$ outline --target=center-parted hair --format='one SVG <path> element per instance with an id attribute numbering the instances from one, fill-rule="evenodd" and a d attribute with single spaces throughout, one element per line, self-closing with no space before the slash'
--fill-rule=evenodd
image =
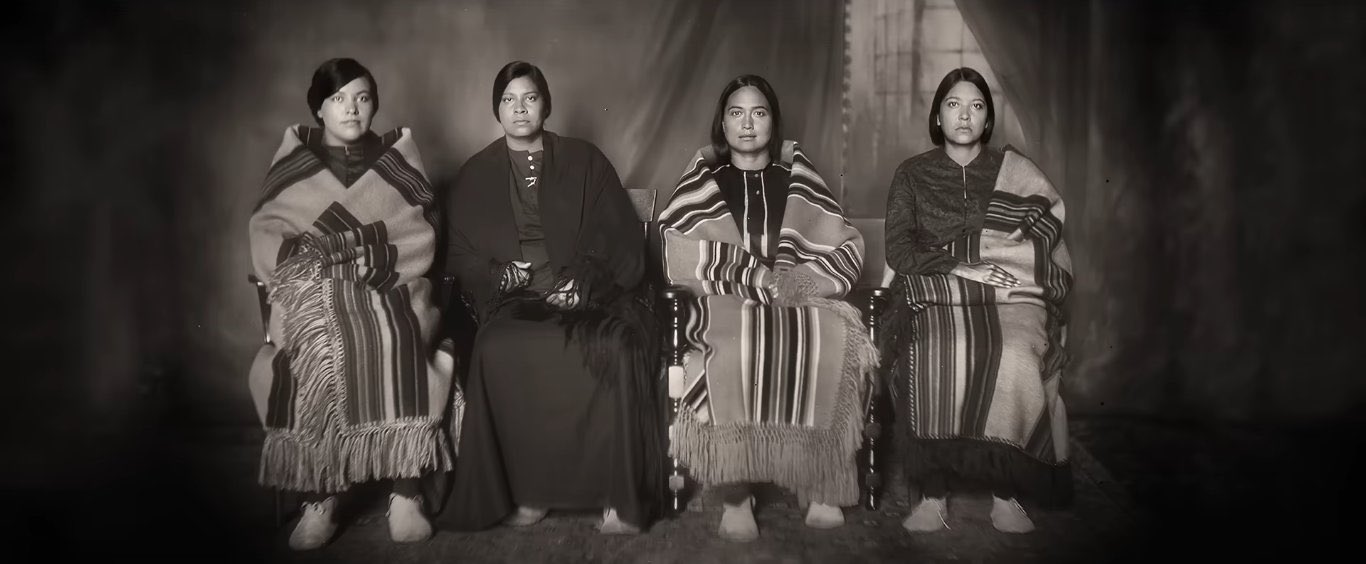
<path id="1" fill-rule="evenodd" d="M 937 120 L 939 109 L 950 90 L 960 82 L 968 82 L 974 85 L 981 91 L 987 110 L 987 116 L 980 142 L 984 145 L 988 143 L 992 135 L 996 114 L 990 89 L 984 77 L 977 71 L 969 67 L 962 67 L 953 70 L 946 74 L 937 89 L 929 108 L 928 125 L 931 140 L 937 146 L 942 146 L 945 141 L 943 131 Z"/>
<path id="2" fill-rule="evenodd" d="M 378 113 L 380 100 L 377 83 L 370 71 L 354 59 L 348 58 L 333 58 L 323 63 L 316 69 L 307 93 L 307 100 L 310 112 L 316 122 L 321 126 L 322 120 L 317 114 L 326 99 L 347 84 L 358 78 L 366 78 L 369 84 L 370 95 L 373 102 L 374 112 Z"/>
<path id="3" fill-rule="evenodd" d="M 509 83 L 520 77 L 528 77 L 535 85 L 544 103 L 543 121 L 549 118 L 552 108 L 552 97 L 546 80 L 543 73 L 537 66 L 525 61 L 514 61 L 507 64 L 499 70 L 495 78 L 492 94 L 492 111 L 495 119 L 499 119 L 499 107 L 503 93 Z"/>
<path id="4" fill-rule="evenodd" d="M 783 141 L 781 113 L 777 96 L 770 84 L 763 78 L 757 75 L 748 74 L 737 77 L 727 83 L 718 100 L 711 129 L 711 138 L 712 146 L 719 163 L 730 163 L 730 149 L 722 126 L 729 98 L 735 91 L 747 86 L 753 86 L 765 97 L 772 122 L 771 136 L 767 146 L 771 162 L 776 163 L 781 162 Z"/>

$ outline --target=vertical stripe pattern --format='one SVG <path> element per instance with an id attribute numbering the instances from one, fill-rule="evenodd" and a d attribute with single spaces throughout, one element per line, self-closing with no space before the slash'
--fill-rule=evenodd
<path id="1" fill-rule="evenodd" d="M 1047 384 L 1060 373 L 1062 354 L 1060 311 L 1071 285 L 1070 258 L 1061 237 L 1064 214 L 1061 198 L 1031 162 L 1008 150 L 981 229 L 948 244 L 945 250 L 963 262 L 990 262 L 1010 272 L 1022 284 L 1010 289 L 997 288 L 947 274 L 897 276 L 893 294 L 905 301 L 897 306 L 911 321 L 891 351 L 894 369 L 893 396 L 913 438 L 974 438 L 1008 443 L 1050 464 L 1066 459 L 1065 427 L 1054 426 L 1054 417 L 1065 412 L 1055 386 Z"/>
<path id="2" fill-rule="evenodd" d="M 279 348 L 271 354 L 259 354 L 252 373 L 270 372 L 270 383 L 257 394 L 267 432 L 260 474 L 263 484 L 304 491 L 341 491 L 353 483 L 380 478 L 415 477 L 430 469 L 450 469 L 450 443 L 441 426 L 451 384 L 449 369 L 435 369 L 437 311 L 431 300 L 432 284 L 425 278 L 435 255 L 439 217 L 410 132 L 401 129 L 383 136 L 387 151 L 349 187 L 340 184 L 306 145 L 317 130 L 296 126 L 287 132 L 249 225 L 253 264 L 256 275 L 268 284 L 273 309 L 272 335 Z"/>

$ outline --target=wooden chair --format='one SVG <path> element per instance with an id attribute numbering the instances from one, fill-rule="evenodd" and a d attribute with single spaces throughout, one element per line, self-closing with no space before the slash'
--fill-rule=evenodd
<path id="1" fill-rule="evenodd" d="M 269 324 L 271 308 L 268 298 L 268 290 L 264 282 L 253 274 L 248 274 L 247 281 L 252 284 L 257 293 L 259 310 L 261 317 L 265 344 L 272 345 L 273 343 L 269 331 Z M 285 491 L 279 488 L 272 488 L 273 495 L 274 515 L 275 527 L 283 525 L 286 504 Z"/>
<path id="2" fill-rule="evenodd" d="M 883 241 L 883 219 L 850 220 L 865 238 L 865 267 L 858 285 L 845 299 L 863 312 L 863 323 L 876 343 L 878 318 L 885 308 L 888 291 L 886 283 L 890 269 L 886 268 Z M 685 375 L 684 358 L 691 348 L 685 334 L 689 301 L 696 298 L 688 289 L 678 286 L 669 286 L 660 292 L 666 316 L 664 346 L 667 367 L 669 406 L 669 425 L 673 424 L 681 410 Z M 881 432 L 879 401 L 881 396 L 881 386 L 875 383 L 868 395 L 863 445 L 858 455 L 860 470 L 860 505 L 869 510 L 879 509 L 882 480 L 878 462 Z M 686 469 L 671 456 L 668 462 L 669 511 L 675 515 L 684 510 L 688 479 Z"/>
<path id="3" fill-rule="evenodd" d="M 849 221 L 863 235 L 865 244 L 864 265 L 859 281 L 848 299 L 864 314 L 863 321 L 874 343 L 878 340 L 878 326 L 890 293 L 890 285 L 895 273 L 886 263 L 885 242 L 885 218 L 856 218 Z M 868 510 L 878 509 L 884 485 L 879 460 L 886 447 L 881 438 L 886 405 L 881 375 L 888 367 L 881 367 L 865 406 L 866 419 L 864 433 L 865 443 L 859 454 L 862 475 L 861 504 Z"/>
<path id="4" fill-rule="evenodd" d="M 683 382 L 680 373 L 676 375 L 674 367 L 681 367 L 683 356 L 688 351 L 683 329 L 687 314 L 683 288 L 666 287 L 662 261 L 662 241 L 654 220 L 659 194 L 653 189 L 627 189 L 645 231 L 647 263 L 646 283 L 648 294 L 656 296 L 652 308 L 663 323 L 662 344 L 664 367 L 656 384 L 666 417 L 665 426 L 665 439 L 680 410 Z M 666 496 L 665 517 L 676 517 L 685 510 L 686 471 L 677 459 L 666 454 L 665 466 L 667 491 L 662 493 Z"/>

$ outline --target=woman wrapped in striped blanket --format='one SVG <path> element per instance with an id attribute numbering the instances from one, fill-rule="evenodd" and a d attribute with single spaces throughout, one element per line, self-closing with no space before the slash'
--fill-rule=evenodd
<path id="1" fill-rule="evenodd" d="M 267 283 L 271 307 L 268 342 L 257 355 L 249 374 L 252 395 L 266 431 L 260 470 L 261 484 L 304 493 L 303 513 L 288 542 L 296 550 L 319 548 L 336 532 L 337 495 L 356 483 L 381 479 L 395 479 L 388 515 L 391 538 L 399 543 L 428 539 L 433 528 L 423 512 L 418 477 L 452 468 L 450 441 L 440 423 L 449 399 L 453 361 L 449 348 L 434 345 L 439 313 L 432 300 L 432 285 L 425 277 L 434 259 L 439 216 L 411 131 L 403 127 L 381 136 L 369 130 L 378 105 L 378 86 L 370 72 L 353 59 L 331 59 L 316 69 L 307 99 L 319 127 L 290 126 L 266 176 L 264 192 L 248 224 L 254 273 Z"/>
<path id="2" fill-rule="evenodd" d="M 807 508 L 806 525 L 821 528 L 837 527 L 844 521 L 840 506 L 856 504 L 858 491 L 854 457 L 861 440 L 862 402 L 868 375 L 877 363 L 876 352 L 851 306 L 839 300 L 857 281 L 863 261 L 863 241 L 796 142 L 782 141 L 778 98 L 764 78 L 747 74 L 728 82 L 718 101 L 712 128 L 712 144 L 693 155 L 661 219 L 667 281 L 689 288 L 696 296 L 687 336 L 699 352 L 687 357 L 685 407 L 672 429 L 671 451 L 701 482 L 720 487 L 725 507 L 719 531 L 723 538 L 744 541 L 758 538 L 749 483 L 771 482 L 794 491 Z"/>
<path id="3" fill-rule="evenodd" d="M 907 160 L 898 168 L 890 189 L 886 226 L 888 263 L 898 273 L 892 287 L 891 307 L 883 316 L 883 361 L 891 366 L 891 391 L 896 410 L 897 446 L 909 478 L 924 496 L 902 524 L 911 533 L 945 528 L 947 491 L 980 486 L 993 492 L 992 524 L 1004 532 L 1028 532 L 1035 527 L 1016 498 L 1053 506 L 1069 502 L 1071 491 L 1065 406 L 1058 393 L 1063 362 L 1062 305 L 1071 284 L 1070 259 L 1062 239 L 1064 208 L 1059 194 L 1034 164 L 1009 147 L 1002 151 L 987 146 L 996 116 L 989 87 L 977 71 L 964 67 L 950 72 L 939 86 L 930 109 L 928 127 L 937 148 Z"/>

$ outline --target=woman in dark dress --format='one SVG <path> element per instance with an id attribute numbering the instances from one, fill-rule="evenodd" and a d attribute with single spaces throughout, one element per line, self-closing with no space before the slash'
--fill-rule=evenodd
<path id="1" fill-rule="evenodd" d="M 909 478 L 924 495 L 902 524 L 910 532 L 934 531 L 946 526 L 948 491 L 979 487 L 993 493 L 992 524 L 1004 532 L 1028 532 L 1035 527 L 1017 498 L 1053 506 L 1071 499 L 1066 410 L 1057 392 L 1064 360 L 1062 304 L 1071 285 L 1071 262 L 1061 236 L 1065 210 L 1059 194 L 1033 163 L 1008 146 L 1002 151 L 988 146 L 996 115 L 989 87 L 978 71 L 962 67 L 947 74 L 937 89 L 928 118 L 931 137 L 938 147 L 904 161 L 897 170 L 889 191 L 886 227 L 888 264 L 896 271 L 890 310 L 883 316 L 883 362 L 890 364 L 899 453 Z"/>
<path id="2" fill-rule="evenodd" d="M 518 60 L 498 71 L 492 93 L 493 112 L 506 133 L 464 164 L 445 202 L 449 217 L 447 271 L 455 275 L 467 303 L 475 310 L 479 323 L 465 393 L 466 407 L 453 486 L 439 525 L 458 530 L 479 530 L 500 522 L 519 527 L 537 522 L 551 509 L 603 508 L 603 533 L 634 533 L 646 525 L 660 489 L 660 422 L 652 390 L 652 373 L 657 366 L 656 331 L 637 294 L 644 272 L 644 238 L 634 209 L 611 163 L 594 144 L 543 130 L 551 111 L 551 93 L 540 69 Z"/>

